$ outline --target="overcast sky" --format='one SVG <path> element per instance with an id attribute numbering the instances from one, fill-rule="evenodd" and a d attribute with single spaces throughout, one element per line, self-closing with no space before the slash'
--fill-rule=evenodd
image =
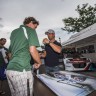
<path id="1" fill-rule="evenodd" d="M 25 17 L 32 16 L 36 18 L 40 23 L 40 24 L 36 30 L 39 38 L 40 44 L 42 43 L 42 39 L 46 37 L 44 33 L 45 33 L 46 30 L 50 29 L 54 29 L 56 32 L 56 39 L 59 40 L 58 38 L 60 37 L 62 42 L 66 41 L 72 34 L 68 34 L 67 32 L 61 30 L 62 27 L 64 27 L 64 25 L 62 21 L 62 19 L 70 17 L 77 17 L 78 15 L 76 11 L 75 10 L 79 4 L 81 5 L 87 3 L 88 3 L 93 6 L 96 4 L 96 0 L 0 0 L 0 38 L 4 37 L 8 39 L 7 40 L 6 46 L 8 47 L 9 43 L 9 38 L 12 30 L 20 26 L 22 23 Z M 1 26 L 2 25 L 4 26 Z"/>

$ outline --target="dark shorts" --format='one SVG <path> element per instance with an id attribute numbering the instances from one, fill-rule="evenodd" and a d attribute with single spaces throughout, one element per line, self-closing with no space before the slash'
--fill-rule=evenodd
<path id="1" fill-rule="evenodd" d="M 6 76 L 5 72 L 6 66 L 2 66 L 1 68 L 0 66 L 0 80 L 6 80 Z"/>

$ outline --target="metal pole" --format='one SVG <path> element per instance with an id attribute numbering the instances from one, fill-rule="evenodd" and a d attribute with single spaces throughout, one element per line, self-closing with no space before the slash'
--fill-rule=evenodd
<path id="1" fill-rule="evenodd" d="M 61 45 L 61 38 L 59 36 L 59 41 Z"/>

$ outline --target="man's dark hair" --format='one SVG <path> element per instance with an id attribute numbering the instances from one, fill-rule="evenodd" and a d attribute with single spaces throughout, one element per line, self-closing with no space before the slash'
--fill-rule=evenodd
<path id="1" fill-rule="evenodd" d="M 39 25 L 39 21 L 38 21 L 33 17 L 26 17 L 24 20 L 23 24 L 25 25 L 30 23 L 31 21 L 34 25 L 35 24 Z"/>

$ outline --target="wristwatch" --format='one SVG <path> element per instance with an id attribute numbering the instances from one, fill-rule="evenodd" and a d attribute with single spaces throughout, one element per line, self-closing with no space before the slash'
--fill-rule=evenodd
<path id="1" fill-rule="evenodd" d="M 47 44 L 53 43 L 49 41 L 49 43 Z"/>
<path id="2" fill-rule="evenodd" d="M 46 43 L 48 45 L 52 42 L 48 41 L 50 42 Z"/>

